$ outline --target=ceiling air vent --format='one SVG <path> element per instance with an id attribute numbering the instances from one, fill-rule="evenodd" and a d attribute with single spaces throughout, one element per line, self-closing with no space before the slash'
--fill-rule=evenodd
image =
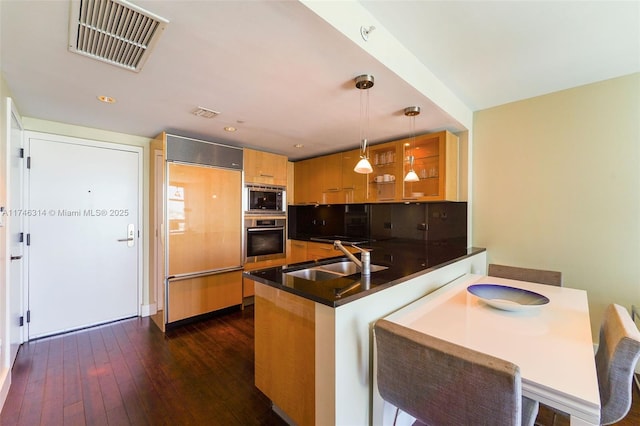
<path id="1" fill-rule="evenodd" d="M 151 51 L 169 21 L 124 0 L 71 0 L 70 26 L 69 37 L 69 50 L 73 52 L 99 60 L 137 72 L 141 70 Z"/>

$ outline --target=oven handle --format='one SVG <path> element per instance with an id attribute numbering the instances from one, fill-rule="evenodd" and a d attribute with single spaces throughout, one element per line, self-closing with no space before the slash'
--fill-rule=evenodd
<path id="1" fill-rule="evenodd" d="M 247 232 L 256 232 L 267 231 L 280 230 L 284 231 L 284 227 L 282 226 L 277 226 L 273 227 L 258 227 L 246 228 Z"/>

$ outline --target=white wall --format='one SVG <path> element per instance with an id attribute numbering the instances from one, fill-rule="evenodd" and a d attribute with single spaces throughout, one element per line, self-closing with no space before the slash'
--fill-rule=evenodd
<path id="1" fill-rule="evenodd" d="M 640 73 L 626 76 L 480 111 L 474 114 L 472 238 L 473 245 L 488 248 L 488 262 L 562 271 L 565 286 L 588 290 L 593 335 L 595 341 L 604 308 L 610 303 L 618 303 L 630 309 L 632 304 L 640 305 Z"/>

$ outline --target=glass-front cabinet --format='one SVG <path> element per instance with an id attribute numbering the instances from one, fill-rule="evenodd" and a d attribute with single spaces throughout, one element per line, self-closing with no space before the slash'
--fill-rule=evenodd
<path id="1" fill-rule="evenodd" d="M 370 196 L 370 200 L 380 202 L 397 200 L 401 196 L 398 182 L 402 182 L 402 155 L 401 146 L 396 141 L 372 146 L 370 146 L 369 152 L 369 160 L 372 165 L 373 171 L 369 176 Z"/>
<path id="2" fill-rule="evenodd" d="M 412 168 L 417 176 L 417 181 L 403 181 L 402 188 L 402 200 L 445 200 L 458 201 L 458 137 L 446 131 L 436 133 L 422 135 L 400 141 L 403 154 L 403 179 Z M 413 164 L 410 162 L 413 157 Z"/>

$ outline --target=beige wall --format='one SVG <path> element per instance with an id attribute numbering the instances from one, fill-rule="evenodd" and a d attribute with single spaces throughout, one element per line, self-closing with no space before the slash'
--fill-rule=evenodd
<path id="1" fill-rule="evenodd" d="M 640 73 L 626 76 L 476 112 L 474 116 L 472 235 L 473 245 L 488 248 L 488 262 L 563 271 L 564 286 L 585 289 L 588 293 L 595 341 L 605 305 L 616 302 L 630 309 L 632 304 L 640 305 Z"/>

